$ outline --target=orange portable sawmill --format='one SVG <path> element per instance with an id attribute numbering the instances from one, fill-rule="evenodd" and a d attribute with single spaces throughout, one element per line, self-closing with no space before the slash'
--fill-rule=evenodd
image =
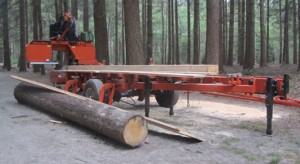
<path id="1" fill-rule="evenodd" d="M 67 66 L 62 70 L 53 70 L 50 74 L 50 80 L 56 86 L 63 86 L 65 90 L 82 94 L 82 95 L 111 105 L 115 101 L 120 101 L 122 97 L 129 97 L 138 96 L 139 101 L 145 100 L 145 115 L 149 117 L 149 108 L 150 94 L 154 94 L 157 102 L 160 106 L 170 108 L 170 115 L 174 115 L 173 106 L 177 103 L 179 96 L 177 91 L 186 91 L 187 95 L 193 91 L 221 96 L 262 102 L 266 103 L 267 109 L 267 134 L 272 134 L 272 119 L 273 103 L 300 107 L 300 101 L 294 99 L 288 98 L 289 88 L 289 76 L 279 77 L 251 76 L 241 76 L 240 74 L 224 75 L 218 75 L 218 65 L 175 65 L 177 66 L 158 65 L 105 66 L 98 62 L 96 58 L 95 47 L 91 41 L 67 41 L 51 40 L 49 41 L 32 41 L 26 47 L 27 61 L 33 64 L 59 64 L 60 61 L 56 59 L 57 52 L 64 52 L 64 59 Z"/>

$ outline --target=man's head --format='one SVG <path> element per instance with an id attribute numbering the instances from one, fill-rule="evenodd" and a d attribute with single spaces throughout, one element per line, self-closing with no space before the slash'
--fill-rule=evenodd
<path id="1" fill-rule="evenodd" d="M 66 13 L 64 17 L 64 20 L 69 22 L 72 18 L 72 15 L 70 13 Z"/>

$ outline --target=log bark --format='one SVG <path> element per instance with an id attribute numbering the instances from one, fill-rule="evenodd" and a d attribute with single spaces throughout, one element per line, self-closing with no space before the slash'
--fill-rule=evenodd
<path id="1" fill-rule="evenodd" d="M 81 99 L 63 94 L 53 91 L 28 84 L 23 82 L 16 87 L 14 91 L 14 95 L 16 99 L 19 103 L 23 103 L 37 108 L 57 115 L 70 120 L 84 126 L 89 128 L 129 146 L 134 147 L 141 145 L 147 136 L 148 132 L 148 129 L 146 121 L 142 116 L 132 114 L 121 109 L 94 101 L 90 99 Z"/>

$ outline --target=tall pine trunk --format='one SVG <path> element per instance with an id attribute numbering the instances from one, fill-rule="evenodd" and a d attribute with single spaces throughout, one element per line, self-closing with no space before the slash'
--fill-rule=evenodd
<path id="1" fill-rule="evenodd" d="M 279 22 L 280 28 L 279 26 L 280 30 L 280 39 L 279 43 L 280 41 L 279 45 L 280 44 L 279 58 L 279 62 L 281 65 L 283 60 L 282 47 L 282 39 L 283 41 L 282 34 L 282 0 L 279 0 Z"/>
<path id="2" fill-rule="evenodd" d="M 114 64 L 117 65 L 118 65 L 119 61 L 119 57 L 118 50 L 119 46 L 118 45 L 118 13 L 119 15 L 118 10 L 118 0 L 115 0 L 115 46 L 114 53 L 115 59 Z"/>
<path id="3" fill-rule="evenodd" d="M 96 52 L 97 60 L 108 65 L 109 65 L 109 56 L 108 39 L 108 35 L 106 17 L 106 9 L 105 0 L 94 0 L 94 14 L 95 38 Z"/>
<path id="4" fill-rule="evenodd" d="M 260 60 L 260 67 L 262 67 L 266 66 L 267 50 L 266 40 L 265 23 L 265 19 L 264 4 L 264 0 L 260 0 L 260 24 L 261 40 L 261 47 L 260 51 L 261 49 Z"/>
<path id="5" fill-rule="evenodd" d="M 7 71 L 10 71 L 11 69 L 11 54 L 10 45 L 9 28 L 8 10 L 8 0 L 3 0 L 2 3 L 2 7 L 3 27 L 3 37 L 4 55 L 4 62 L 3 69 L 7 69 Z"/>
<path id="6" fill-rule="evenodd" d="M 187 64 L 191 64 L 191 14 L 190 10 L 191 10 L 190 4 L 190 0 L 187 0 L 187 34 L 188 32 L 187 41 Z"/>
<path id="7" fill-rule="evenodd" d="M 166 55 L 165 51 L 166 51 L 165 45 L 166 47 L 165 42 L 165 24 L 164 9 L 164 1 L 161 1 L 161 12 L 162 28 L 162 33 L 161 48 L 161 53 L 162 57 L 161 64 L 165 64 L 166 62 Z"/>
<path id="8" fill-rule="evenodd" d="M 172 53 L 171 58 L 171 63 L 172 65 L 175 64 L 175 40 L 174 25 L 174 0 L 171 0 L 171 35 L 172 39 L 171 39 L 172 41 L 171 46 L 172 44 L 171 53 L 172 51 L 171 55 Z"/>
<path id="9" fill-rule="evenodd" d="M 223 66 L 224 68 L 223 57 L 224 54 L 223 49 L 223 26 L 224 28 L 223 24 L 224 16 L 223 18 L 224 10 L 223 12 L 224 8 L 224 0 L 220 0 L 219 3 L 219 11 L 220 9 L 219 16 L 219 58 L 218 56 L 219 60 L 219 72 L 222 73 L 224 72 Z"/>
<path id="10" fill-rule="evenodd" d="M 144 54 L 146 57 L 148 53 L 147 52 L 147 0 L 142 0 L 142 38 L 143 48 Z"/>
<path id="11" fill-rule="evenodd" d="M 270 60 L 272 59 L 273 61 L 273 56 L 271 59 L 270 46 L 270 0 L 267 0 L 267 33 L 266 31 L 267 35 L 267 63 L 273 62 Z"/>
<path id="12" fill-rule="evenodd" d="M 72 0 L 71 2 L 72 6 L 71 4 L 72 7 L 71 8 L 72 10 L 71 9 L 73 17 L 75 17 L 75 19 L 78 19 L 78 0 Z"/>
<path id="13" fill-rule="evenodd" d="M 239 0 L 238 3 L 239 3 L 238 18 L 238 50 L 238 64 L 243 65 L 244 61 L 245 47 L 245 0 Z"/>
<path id="14" fill-rule="evenodd" d="M 234 7 L 235 3 L 234 5 L 234 0 L 230 0 L 230 18 L 229 35 L 229 41 L 228 54 L 228 58 L 227 65 L 232 66 L 233 66 L 233 55 L 234 33 Z"/>
<path id="15" fill-rule="evenodd" d="M 298 62 L 298 71 L 300 71 L 300 32 L 299 30 L 298 35 L 299 43 L 298 41 L 299 46 L 298 44 L 299 48 L 298 46 L 299 51 Z M 298 0 L 298 27 L 300 30 L 300 0 Z"/>
<path id="16" fill-rule="evenodd" d="M 289 64 L 289 6 L 290 8 L 289 4 L 289 0 L 285 0 L 285 10 L 284 27 L 284 37 L 283 54 L 283 59 L 282 64 Z"/>
<path id="17" fill-rule="evenodd" d="M 126 48 L 126 61 L 127 65 L 141 65 L 145 64 L 145 57 L 143 51 L 142 40 L 140 26 L 139 5 L 139 1 L 137 0 L 126 0 L 122 2 L 124 3 L 125 26 L 125 30 Z"/>
<path id="18" fill-rule="evenodd" d="M 206 49 L 206 58 L 207 56 L 206 63 L 209 64 L 217 64 L 219 63 L 220 43 L 220 33 L 219 35 L 220 29 L 219 30 L 220 26 L 219 27 L 220 20 L 220 5 L 219 0 L 211 0 L 207 1 L 207 30 Z"/>
<path id="19" fill-rule="evenodd" d="M 84 0 L 83 3 L 83 27 L 84 25 L 83 29 L 84 28 L 83 30 L 86 32 L 90 31 L 89 30 L 89 2 L 88 0 Z M 94 13 L 94 15 L 96 14 L 100 14 L 98 13 Z M 94 4 L 95 6 L 95 2 L 94 0 Z M 95 1 L 99 3 L 101 2 Z M 96 11 L 94 12 L 98 12 L 100 11 Z M 97 29 L 96 31 L 98 31 Z"/>
<path id="20" fill-rule="evenodd" d="M 223 23 L 223 47 L 222 45 L 223 49 L 223 63 L 226 64 L 227 62 L 227 55 L 228 41 L 227 43 L 228 39 L 228 26 L 227 22 L 228 18 L 226 17 L 228 17 L 227 10 L 227 0 L 224 0 L 223 11 L 223 18 L 224 16 Z"/>
<path id="21" fill-rule="evenodd" d="M 125 34 L 125 18 L 124 7 L 124 3 L 122 3 L 122 64 L 125 65 L 126 63 L 126 53 L 125 49 L 126 51 Z"/>
<path id="22" fill-rule="evenodd" d="M 19 13 L 20 31 L 20 49 L 19 66 L 19 71 L 22 72 L 26 71 L 26 62 L 25 45 L 25 6 L 25 1 L 23 0 L 19 0 Z"/>
<path id="23" fill-rule="evenodd" d="M 69 2 L 68 4 L 69 0 L 63 0 L 64 10 L 65 14 L 67 12 L 69 12 Z M 89 0 L 85 0 L 87 1 Z"/>
<path id="24" fill-rule="evenodd" d="M 194 0 L 194 42 L 193 59 L 193 64 L 199 64 L 200 53 L 199 42 L 199 26 L 200 22 L 199 17 L 200 12 L 199 9 L 199 0 Z"/>
<path id="25" fill-rule="evenodd" d="M 298 46 L 297 41 L 297 35 L 298 31 L 297 22 L 297 9 L 296 0 L 293 0 L 293 64 L 297 64 L 298 58 L 297 59 L 298 55 L 298 51 L 297 46 Z"/>
<path id="26" fill-rule="evenodd" d="M 169 0 L 168 3 L 168 57 L 167 64 L 169 64 L 170 66 L 171 62 L 172 48 L 172 40 L 171 25 L 171 18 L 172 20 L 171 15 L 171 0 Z"/>
<path id="27" fill-rule="evenodd" d="M 178 66 L 180 63 L 179 48 L 179 31 L 178 16 L 178 0 L 175 0 L 175 58 L 176 60 L 175 62 Z"/>
<path id="28" fill-rule="evenodd" d="M 147 60 L 146 64 L 149 64 L 150 62 L 150 58 L 153 58 L 153 37 L 152 20 L 152 0 L 147 0 L 147 54 L 146 58 Z"/>
<path id="29" fill-rule="evenodd" d="M 250 69 L 254 68 L 255 60 L 255 0 L 246 0 L 246 47 L 245 54 L 244 69 Z"/>

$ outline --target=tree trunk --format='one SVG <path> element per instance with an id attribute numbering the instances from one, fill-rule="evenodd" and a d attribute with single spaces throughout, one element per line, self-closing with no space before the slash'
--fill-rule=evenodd
<path id="1" fill-rule="evenodd" d="M 162 36 L 161 45 L 161 49 L 162 59 L 161 64 L 165 64 L 166 62 L 166 55 L 165 50 L 166 52 L 165 43 L 165 25 L 164 10 L 164 1 L 161 1 L 161 11 L 162 27 Z"/>
<path id="2" fill-rule="evenodd" d="M 180 63 L 179 47 L 179 30 L 178 15 L 178 0 L 175 0 L 175 58 L 176 60 L 175 62 L 178 66 Z"/>
<path id="3" fill-rule="evenodd" d="M 187 0 L 187 34 L 188 32 L 187 41 L 187 64 L 191 64 L 191 20 L 190 5 L 190 0 Z"/>
<path id="4" fill-rule="evenodd" d="M 124 7 L 124 3 L 122 3 L 122 64 L 125 65 L 126 63 L 126 54 L 125 47 L 126 49 L 125 40 L 125 18 Z"/>
<path id="5" fill-rule="evenodd" d="M 65 13 L 69 12 L 69 2 L 68 4 L 69 0 L 63 0 L 64 11 Z M 87 1 L 89 0 L 85 0 Z"/>
<path id="6" fill-rule="evenodd" d="M 199 64 L 200 53 L 199 42 L 199 22 L 200 24 L 199 15 L 199 0 L 194 0 L 194 43 L 193 64 Z"/>
<path id="7" fill-rule="evenodd" d="M 147 44 L 147 0 L 142 0 L 142 36 L 143 50 L 146 57 L 148 53 L 147 52 L 147 47 L 148 49 Z"/>
<path id="8" fill-rule="evenodd" d="M 106 11 L 105 0 L 94 0 L 94 14 L 95 36 L 96 54 L 98 61 L 100 61 L 106 63 L 108 66 L 109 64 L 109 57 L 108 40 L 108 36 L 106 18 Z"/>
<path id="9" fill-rule="evenodd" d="M 41 110 L 52 113 L 64 118 L 68 119 L 81 125 L 96 131 L 115 140 L 132 147 L 135 147 L 141 145 L 147 136 L 148 132 L 147 124 L 142 116 L 135 115 L 131 113 L 112 106 L 111 106 L 94 101 L 90 99 L 82 99 L 73 97 L 53 91 L 41 88 L 24 83 L 20 83 L 14 90 L 14 95 L 17 101 L 21 103 L 27 104 Z"/>
<path id="10" fill-rule="evenodd" d="M 297 64 L 298 58 L 297 60 L 298 55 L 297 48 L 298 44 L 297 43 L 297 34 L 298 30 L 297 23 L 297 9 L 296 0 L 293 0 L 293 64 Z"/>
<path id="11" fill-rule="evenodd" d="M 254 68 L 255 60 L 255 0 L 246 0 L 246 48 L 244 65 L 244 69 L 250 69 Z"/>
<path id="12" fill-rule="evenodd" d="M 28 22 L 29 22 L 28 19 L 28 2 L 29 1 L 25 0 L 25 43 L 28 43 L 28 37 L 29 33 Z M 28 63 L 27 66 L 28 67 L 29 67 Z"/>
<path id="13" fill-rule="evenodd" d="M 264 4 L 265 4 L 264 0 L 260 0 L 260 22 L 261 38 L 261 46 L 260 67 L 262 67 L 266 66 L 267 52 L 266 38 L 265 25 L 265 19 Z"/>
<path id="14" fill-rule="evenodd" d="M 224 16 L 223 23 L 223 63 L 226 64 L 227 62 L 227 54 L 228 42 L 227 44 L 228 38 L 228 26 L 227 19 L 228 21 L 227 15 L 228 17 L 227 10 L 227 0 L 224 0 L 223 13 L 223 18 Z"/>
<path id="15" fill-rule="evenodd" d="M 206 54 L 207 58 L 206 63 L 209 64 L 217 64 L 219 63 L 220 45 L 220 33 L 219 35 L 220 29 L 220 24 L 219 26 L 220 20 L 220 13 L 221 9 L 220 8 L 220 4 L 219 0 L 211 0 L 207 1 L 207 30 L 206 49 Z"/>
<path id="16" fill-rule="evenodd" d="M 168 59 L 167 63 L 170 65 L 171 64 L 172 48 L 172 38 L 171 23 L 171 18 L 172 20 L 171 15 L 171 11 L 172 13 L 171 8 L 171 0 L 169 0 L 168 3 Z"/>
<path id="17" fill-rule="evenodd" d="M 72 2 L 72 14 L 74 18 L 75 16 L 75 19 L 78 19 L 78 2 L 79 1 L 75 0 L 70 1 Z"/>
<path id="18" fill-rule="evenodd" d="M 38 17 L 38 21 L 39 35 L 39 39 L 42 40 L 43 38 L 43 26 L 42 22 L 43 24 L 42 19 L 42 11 L 41 6 L 42 8 L 41 0 L 38 0 L 37 13 Z M 45 75 L 46 74 L 45 71 L 45 67 L 46 66 L 42 65 L 37 66 L 40 68 L 41 74 L 41 75 Z"/>
<path id="19" fill-rule="evenodd" d="M 283 60 L 282 47 L 282 39 L 283 41 L 282 36 L 282 0 L 279 0 L 279 18 L 280 32 L 280 47 L 279 58 L 279 62 L 281 65 Z"/>
<path id="20" fill-rule="evenodd" d="M 223 26 L 224 16 L 223 18 L 224 10 L 223 12 L 224 8 L 224 0 L 220 0 L 219 3 L 219 11 L 220 9 L 219 14 L 219 58 L 218 56 L 219 60 L 219 73 L 223 73 L 224 71 L 223 54 L 224 56 L 223 47 Z"/>
<path id="21" fill-rule="evenodd" d="M 41 0 L 37 0 L 37 11 L 38 23 L 39 35 L 39 39 L 43 39 L 43 32 L 42 19 L 42 15 L 41 4 Z"/>
<path id="22" fill-rule="evenodd" d="M 175 35 L 174 31 L 175 33 L 174 28 L 174 0 L 171 0 L 171 35 L 172 39 L 170 40 L 172 40 L 171 47 L 172 47 L 171 52 L 172 52 L 171 55 L 172 53 L 171 58 L 171 64 L 174 65 L 175 63 Z"/>
<path id="23" fill-rule="evenodd" d="M 143 51 L 142 41 L 141 34 L 140 26 L 139 7 L 139 1 L 137 0 L 127 0 L 123 1 L 124 5 L 125 25 L 125 29 L 126 49 L 126 63 L 129 65 L 141 65 L 145 64 L 145 57 Z"/>
<path id="24" fill-rule="evenodd" d="M 298 33 L 298 38 L 299 40 L 298 45 L 299 43 L 299 48 L 297 49 L 299 49 L 298 64 L 298 71 L 300 71 L 300 30 Z M 298 25 L 300 29 L 300 0 L 298 0 Z"/>
<path id="25" fill-rule="evenodd" d="M 10 71 L 11 69 L 11 60 L 10 55 L 11 57 L 10 42 L 9 31 L 8 14 L 8 0 L 3 0 L 2 3 L 3 9 L 2 7 L 3 25 L 3 38 L 4 56 L 4 62 L 3 69 L 7 69 L 7 71 Z"/>
<path id="26" fill-rule="evenodd" d="M 153 36 L 152 19 L 152 0 L 147 0 L 147 59 L 146 57 L 147 61 L 146 64 L 149 64 L 150 62 L 150 58 L 153 58 Z"/>
<path id="27" fill-rule="evenodd" d="M 59 21 L 59 19 L 62 13 L 62 1 L 60 0 L 55 0 L 55 15 L 56 21 Z"/>
<path id="28" fill-rule="evenodd" d="M 239 6 L 238 13 L 238 30 L 239 28 L 238 35 L 238 64 L 243 65 L 244 61 L 245 45 L 245 0 L 239 0 L 238 3 L 238 8 Z"/>
<path id="29" fill-rule="evenodd" d="M 289 17 L 289 0 L 285 0 L 285 11 L 284 28 L 284 37 L 283 54 L 283 59 L 282 64 L 289 64 L 289 19 L 288 21 Z"/>
<path id="30" fill-rule="evenodd" d="M 26 71 L 26 62 L 25 45 L 25 6 L 25 1 L 23 0 L 19 0 L 19 11 L 20 27 L 20 49 L 19 66 L 19 71 L 22 72 Z"/>
<path id="31" fill-rule="evenodd" d="M 270 44 L 270 0 L 267 0 L 267 63 L 273 62 L 270 60 L 272 59 L 273 61 L 273 56 L 271 59 Z"/>
<path id="32" fill-rule="evenodd" d="M 246 26 L 245 28 L 246 24 L 245 21 L 246 15 L 245 17 L 246 11 L 246 0 L 242 0 L 242 21 L 241 19 L 242 26 L 243 32 L 242 30 L 241 39 L 242 43 L 241 48 L 242 55 L 241 56 L 241 61 L 240 65 L 244 65 L 245 53 L 245 34 Z"/>
<path id="33" fill-rule="evenodd" d="M 37 41 L 38 39 L 39 41 L 39 27 L 38 14 L 39 16 L 38 11 L 38 0 L 32 0 L 32 10 L 33 14 L 32 12 L 33 24 L 33 40 Z M 40 68 L 39 65 L 33 65 L 33 72 L 35 73 L 40 72 Z"/>
<path id="34" fill-rule="evenodd" d="M 84 0 L 83 3 L 83 21 L 84 29 L 82 29 L 86 32 L 89 32 L 89 2 L 88 0 Z M 95 14 L 94 12 L 94 16 L 95 15 L 100 13 L 96 13 L 99 12 L 97 10 Z M 95 0 L 94 1 L 94 6 L 95 4 Z M 100 2 L 96 1 L 97 2 L 99 3 Z M 94 7 L 95 9 L 95 6 Z"/>
<path id="35" fill-rule="evenodd" d="M 230 18 L 229 33 L 229 40 L 228 55 L 227 65 L 229 66 L 233 66 L 233 50 L 234 34 L 234 0 L 230 0 Z"/>
<path id="36" fill-rule="evenodd" d="M 119 12 L 118 14 L 118 0 L 115 0 L 115 50 L 114 48 L 115 52 L 114 51 L 115 55 L 115 65 L 118 65 L 119 61 L 118 46 L 119 48 L 118 43 L 118 18 L 119 20 L 118 16 Z"/>

